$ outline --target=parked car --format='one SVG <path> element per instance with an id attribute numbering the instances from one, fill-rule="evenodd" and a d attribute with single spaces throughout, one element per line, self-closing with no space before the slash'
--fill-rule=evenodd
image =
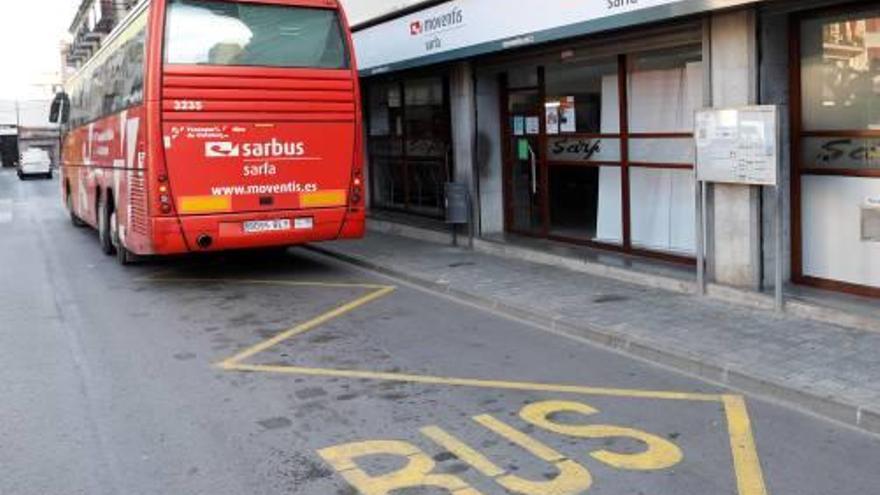
<path id="1" fill-rule="evenodd" d="M 41 176 L 51 180 L 53 174 L 51 160 L 47 151 L 39 149 L 29 149 L 23 153 L 19 162 L 17 170 L 19 178 L 23 180 L 28 176 Z"/>

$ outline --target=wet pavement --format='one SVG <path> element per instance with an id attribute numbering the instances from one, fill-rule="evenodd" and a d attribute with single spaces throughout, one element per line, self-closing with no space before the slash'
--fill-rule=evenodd
<path id="1" fill-rule="evenodd" d="M 880 439 L 654 366 L 298 249 L 283 253 L 247 253 L 150 261 L 126 269 L 100 253 L 93 231 L 71 227 L 61 207 L 57 181 L 17 181 L 13 173 L 0 172 L 0 353 L 4 401 L 0 401 L 0 494 L 445 494 L 647 494 L 658 495 L 869 494 L 880 484 Z"/>

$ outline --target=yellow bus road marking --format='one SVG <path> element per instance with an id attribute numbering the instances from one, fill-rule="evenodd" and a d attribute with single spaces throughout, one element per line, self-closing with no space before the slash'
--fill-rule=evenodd
<path id="1" fill-rule="evenodd" d="M 767 495 L 766 488 L 749 417 L 744 399 L 740 396 L 726 395 L 722 399 L 725 409 L 737 482 L 739 495 Z"/>
<path id="2" fill-rule="evenodd" d="M 608 388 L 511 381 L 459 378 L 414 374 L 379 372 L 371 371 L 271 365 L 254 365 L 224 361 L 217 365 L 226 370 L 234 371 L 305 375 L 319 377 L 363 379 L 423 384 L 524 391 L 532 391 L 628 398 L 709 402 L 720 402 L 721 395 Z"/>
<path id="3" fill-rule="evenodd" d="M 431 375 L 279 365 L 246 364 L 245 361 L 278 345 L 315 329 L 331 321 L 387 296 L 397 289 L 393 286 L 374 284 L 297 281 L 259 279 L 169 277 L 162 273 L 141 280 L 158 283 L 217 283 L 337 289 L 364 289 L 368 293 L 244 350 L 216 364 L 218 368 L 226 371 L 267 373 L 336 378 L 358 379 L 432 385 L 600 396 L 637 399 L 705 402 L 717 402 L 724 406 L 737 486 L 737 495 L 768 495 L 744 398 L 737 395 L 627 389 L 544 383 L 437 376 Z M 479 494 L 467 487 L 454 486 L 443 476 L 433 478 L 435 486 L 444 487 L 457 494 Z M 369 477 L 361 479 L 358 470 L 339 470 L 349 481 L 360 480 L 355 486 L 364 487 Z M 414 486 L 411 480 L 396 480 L 385 487 L 363 493 L 388 493 L 388 487 Z M 481 459 L 471 456 L 474 463 L 490 473 L 496 471 Z M 427 476 L 433 464 L 422 463 L 416 470 Z M 443 438 L 437 431 L 428 430 L 432 437 Z M 331 456 L 328 448 L 321 456 Z M 415 454 L 413 462 L 422 458 Z"/>
<path id="4" fill-rule="evenodd" d="M 607 472 L 594 480 L 590 466 L 565 455 L 538 439 L 533 432 L 519 429 L 489 414 L 481 414 L 470 419 L 554 470 L 556 475 L 546 474 L 540 479 L 525 477 L 496 463 L 469 442 L 435 424 L 418 429 L 423 436 L 509 493 L 525 495 L 580 495 L 588 492 L 592 486 L 605 484 L 610 478 Z M 468 494 L 478 493 L 466 480 L 439 470 L 427 452 L 414 444 L 392 439 L 372 439 L 321 448 L 317 453 L 362 495 L 389 495 L 401 489 L 441 487 L 455 493 L 466 490 Z M 519 412 L 519 416 L 533 427 L 571 439 L 608 438 L 630 438 L 642 444 L 642 450 L 624 452 L 607 450 L 610 446 L 585 443 L 581 446 L 591 458 L 619 471 L 635 471 L 671 474 L 670 470 L 685 460 L 681 448 L 672 441 L 658 435 L 628 427 L 592 424 L 570 419 L 559 421 L 556 415 L 573 413 L 585 420 L 601 411 L 584 402 L 550 400 L 527 403 Z M 402 462 L 396 462 L 392 471 L 366 470 L 366 459 L 377 456 L 396 457 Z M 766 495 L 761 478 L 754 478 L 752 483 L 737 480 L 740 495 Z M 745 411 L 732 402 L 732 411 Z"/>
<path id="5" fill-rule="evenodd" d="M 335 319 L 371 302 L 384 297 L 394 291 L 395 287 L 384 287 L 375 290 L 355 300 L 338 307 L 302 324 L 281 333 L 265 341 L 251 347 L 220 363 L 221 368 L 228 369 L 232 366 L 298 335 L 305 333 L 331 320 Z"/>

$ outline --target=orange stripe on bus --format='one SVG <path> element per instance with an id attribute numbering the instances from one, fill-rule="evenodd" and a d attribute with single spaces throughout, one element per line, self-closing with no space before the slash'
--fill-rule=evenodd
<path id="1" fill-rule="evenodd" d="M 227 212 L 232 210 L 232 196 L 189 196 L 179 198 L 179 209 L 180 213 L 200 213 L 223 212 Z"/>
<path id="2" fill-rule="evenodd" d="M 300 194 L 300 208 L 316 207 L 343 206 L 347 204 L 347 192 L 344 190 L 330 190 L 326 191 L 314 192 Z"/>

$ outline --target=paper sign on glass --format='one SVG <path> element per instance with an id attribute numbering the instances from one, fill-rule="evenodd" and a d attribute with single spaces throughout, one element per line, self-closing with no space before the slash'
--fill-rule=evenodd
<path id="1" fill-rule="evenodd" d="M 556 101 L 550 101 L 545 104 L 545 111 L 546 133 L 549 135 L 555 135 L 560 133 L 560 103 Z"/>
<path id="2" fill-rule="evenodd" d="M 513 131 L 515 136 L 521 136 L 525 134 L 525 116 L 513 116 Z"/>
<path id="3" fill-rule="evenodd" d="M 533 117 L 526 117 L 526 134 L 531 135 L 535 135 L 539 134 L 540 130 L 540 118 L 535 116 Z"/>
<path id="4" fill-rule="evenodd" d="M 560 117 L 560 131 L 564 133 L 573 133 L 577 131 L 576 115 L 575 100 L 575 96 L 568 96 L 562 100 L 559 113 Z"/>

